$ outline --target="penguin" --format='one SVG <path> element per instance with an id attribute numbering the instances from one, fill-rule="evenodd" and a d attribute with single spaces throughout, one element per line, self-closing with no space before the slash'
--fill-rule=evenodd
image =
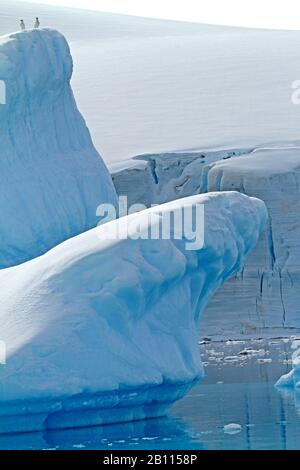
<path id="1" fill-rule="evenodd" d="M 24 31 L 26 28 L 25 24 L 22 18 L 20 21 L 20 27 L 21 31 Z"/>
<path id="2" fill-rule="evenodd" d="M 38 17 L 37 16 L 35 21 L 34 28 L 37 29 L 38 29 L 40 25 L 40 22 Z"/>

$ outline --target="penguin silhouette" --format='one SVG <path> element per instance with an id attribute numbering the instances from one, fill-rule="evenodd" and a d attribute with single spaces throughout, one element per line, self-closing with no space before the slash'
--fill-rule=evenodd
<path id="1" fill-rule="evenodd" d="M 38 17 L 36 17 L 35 24 L 34 23 L 34 28 L 38 29 L 40 25 L 40 22 Z"/>
<path id="2" fill-rule="evenodd" d="M 22 18 L 20 21 L 20 28 L 23 32 L 26 28 L 25 24 Z"/>

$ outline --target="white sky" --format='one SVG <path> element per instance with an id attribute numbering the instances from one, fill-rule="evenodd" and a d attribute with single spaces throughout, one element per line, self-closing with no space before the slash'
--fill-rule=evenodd
<path id="1" fill-rule="evenodd" d="M 300 0 L 35 0 L 34 3 L 40 3 L 66 6 L 141 16 L 208 23 L 229 25 L 287 29 L 300 29 Z M 24 1 L 33 1 L 31 0 L 21 0 Z"/>

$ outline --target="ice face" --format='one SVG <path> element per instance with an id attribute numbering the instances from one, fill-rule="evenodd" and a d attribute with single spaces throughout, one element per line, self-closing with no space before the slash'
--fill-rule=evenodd
<path id="1" fill-rule="evenodd" d="M 220 329 L 219 334 L 227 334 L 232 328 L 241 333 L 248 334 L 261 331 L 266 328 L 269 333 L 284 331 L 287 335 L 288 329 L 299 328 L 300 324 L 298 310 L 299 303 L 300 267 L 299 220 L 300 148 L 291 144 L 290 148 L 273 148 L 259 149 L 247 155 L 206 165 L 202 191 L 214 191 L 235 190 L 262 199 L 268 208 L 269 223 L 257 246 L 240 274 L 234 278 L 219 291 L 208 307 L 203 319 L 207 328 L 212 332 L 218 316 L 219 306 L 226 298 L 229 314 Z M 238 311 L 240 321 L 236 324 L 236 315 Z"/>
<path id="2" fill-rule="evenodd" d="M 40 255 L 59 243 L 97 225 L 96 209 L 99 204 L 107 202 L 116 203 L 116 194 L 109 174 L 101 158 L 95 149 L 84 121 L 77 108 L 70 85 L 72 70 L 72 60 L 67 42 L 61 34 L 52 30 L 36 30 L 11 35 L 0 39 L 0 80 L 4 80 L 6 87 L 6 104 L 0 106 L 0 216 L 2 221 L 0 231 L 1 248 L 0 253 L 0 268 L 16 265 Z"/>
<path id="3" fill-rule="evenodd" d="M 300 148 L 296 142 L 292 142 L 287 146 L 270 145 L 266 148 L 256 149 L 237 148 L 229 150 L 181 152 L 140 156 L 111 169 L 116 188 L 122 194 L 126 193 L 131 201 L 141 200 L 147 204 L 166 201 L 201 192 L 234 190 L 262 199 L 266 204 L 270 216 L 268 225 L 257 246 L 240 273 L 230 279 L 216 294 L 208 304 L 203 315 L 202 331 L 208 336 L 224 338 L 262 334 L 271 335 L 294 333 L 293 329 L 300 327 L 300 318 L 298 312 L 300 287 L 299 259 L 300 255 L 299 236 L 299 188 Z M 227 307 L 225 316 L 222 309 L 225 303 Z"/>

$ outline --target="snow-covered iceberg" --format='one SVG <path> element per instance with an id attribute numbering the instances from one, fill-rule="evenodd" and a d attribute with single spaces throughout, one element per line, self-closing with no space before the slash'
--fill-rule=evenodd
<path id="1" fill-rule="evenodd" d="M 298 339 L 293 341 L 292 346 L 292 350 L 293 350 L 291 362 L 292 362 L 292 370 L 286 374 L 280 377 L 276 384 L 277 388 L 285 388 L 294 389 L 297 393 L 297 397 L 299 400 L 300 388 L 300 340 Z"/>
<path id="2" fill-rule="evenodd" d="M 6 105 L 0 105 L 0 211 L 1 219 L 0 236 L 0 268 L 16 265 L 40 255 L 59 243 L 97 225 L 96 209 L 99 204 L 106 202 L 116 203 L 116 194 L 110 176 L 101 158 L 94 147 L 87 127 L 77 108 L 70 85 L 73 66 L 68 44 L 62 35 L 52 30 L 33 30 L 0 38 L 0 79 L 6 84 Z"/>
<path id="3" fill-rule="evenodd" d="M 246 256 L 254 247 L 267 219 L 266 209 L 262 201 L 234 192 L 196 196 L 153 208 L 102 225 L 66 241 L 42 256 L 16 267 L 0 270 L 1 295 L 1 339 L 7 344 L 7 364 L 0 368 L 0 430 L 7 431 L 63 427 L 128 420 L 163 414 L 171 403 L 185 394 L 190 387 L 203 373 L 198 345 L 199 319 L 203 308 L 216 289 L 227 279 L 241 269 Z M 160 223 L 161 211 L 170 212 L 179 207 L 193 206 L 204 203 L 205 213 L 205 245 L 197 251 L 186 250 L 186 239 L 154 240 L 133 240 L 129 238 L 108 241 L 107 237 L 117 226 L 122 232 L 130 217 L 141 228 L 149 225 L 149 211 Z"/>

